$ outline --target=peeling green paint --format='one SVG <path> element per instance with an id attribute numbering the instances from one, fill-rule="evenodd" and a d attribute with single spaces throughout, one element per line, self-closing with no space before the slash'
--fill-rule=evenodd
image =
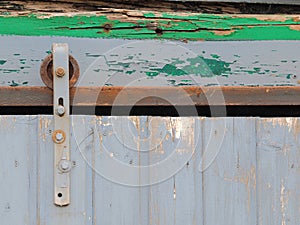
<path id="1" fill-rule="evenodd" d="M 13 80 L 10 82 L 8 83 L 12 83 L 8 86 L 14 87 L 22 85 L 18 83 Z"/>
<path id="2" fill-rule="evenodd" d="M 7 61 L 5 60 L 0 60 L 0 65 L 4 65 Z"/>
<path id="3" fill-rule="evenodd" d="M 17 69 L 0 69 L 0 72 L 7 73 L 18 73 L 21 71 Z"/>
<path id="4" fill-rule="evenodd" d="M 145 72 L 148 77 L 154 77 L 159 75 L 159 72 L 155 72 L 153 71 L 151 72 L 147 71 Z"/>
<path id="5" fill-rule="evenodd" d="M 296 25 L 300 25 L 300 22 L 288 16 L 285 21 L 279 20 L 264 20 L 253 17 L 240 17 L 224 15 L 201 14 L 186 16 L 170 14 L 157 15 L 153 13 L 144 14 L 144 19 L 136 19 L 136 21 L 123 21 L 110 19 L 103 15 L 98 15 L 55 16 L 48 18 L 44 18 L 40 15 L 16 16 L 0 16 L 0 35 L 51 36 L 85 37 L 94 38 L 117 38 L 140 39 L 182 39 L 197 40 L 201 39 L 206 40 L 300 40 L 300 31 L 297 29 L 293 29 L 289 26 Z M 149 24 L 155 24 L 155 29 L 149 28 Z M 110 24 L 109 29 L 104 26 Z"/>
<path id="6" fill-rule="evenodd" d="M 184 69 L 184 68 L 182 69 L 178 68 L 174 65 L 170 64 L 166 64 L 163 68 L 159 69 L 150 69 L 152 70 L 156 70 L 158 72 L 167 74 L 169 76 L 179 76 L 186 75 L 187 73 Z"/>
<path id="7" fill-rule="evenodd" d="M 190 62 L 190 66 L 186 66 L 182 69 L 190 74 L 194 74 L 199 75 L 203 77 L 210 77 L 216 75 L 218 76 L 226 74 L 230 72 L 231 71 L 230 66 L 231 63 L 220 60 L 205 58 L 201 56 L 200 56 L 193 58 L 189 58 L 186 60 Z"/>
<path id="8" fill-rule="evenodd" d="M 215 54 L 211 54 L 212 58 L 219 59 L 221 57 L 219 55 Z"/>
<path id="9" fill-rule="evenodd" d="M 223 76 L 227 76 L 231 71 L 230 64 L 233 64 L 229 62 L 225 62 L 219 59 L 215 59 L 205 58 L 201 56 L 198 56 L 194 58 L 187 58 L 186 62 L 175 59 L 172 63 L 164 65 L 162 68 L 148 68 L 152 71 L 155 71 L 156 73 L 146 71 L 146 75 L 151 77 L 156 76 L 160 74 L 164 74 L 167 76 L 181 76 L 190 75 L 188 74 L 204 77 Z M 183 66 L 179 64 L 183 64 L 184 66 Z"/>
<path id="10" fill-rule="evenodd" d="M 126 74 L 130 75 L 136 72 L 136 70 L 130 70 L 126 71 Z"/>

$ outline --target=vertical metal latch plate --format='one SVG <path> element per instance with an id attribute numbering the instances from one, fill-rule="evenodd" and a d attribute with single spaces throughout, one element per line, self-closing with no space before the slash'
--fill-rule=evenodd
<path id="1" fill-rule="evenodd" d="M 52 45 L 53 59 L 53 89 L 54 123 L 54 130 L 52 138 L 54 143 L 54 204 L 61 206 L 65 206 L 70 204 L 70 172 L 71 168 L 70 153 L 70 128 L 69 85 L 69 52 L 67 44 L 60 44 L 56 43 Z"/>

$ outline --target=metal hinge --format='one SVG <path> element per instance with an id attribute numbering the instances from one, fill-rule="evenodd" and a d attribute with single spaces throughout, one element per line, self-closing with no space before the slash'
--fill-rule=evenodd
<path id="1" fill-rule="evenodd" d="M 65 206 L 70 204 L 70 173 L 72 166 L 70 159 L 70 116 L 69 81 L 69 52 L 67 44 L 62 44 L 54 43 L 52 47 L 53 61 L 53 95 L 54 117 L 54 130 L 52 138 L 54 143 L 54 204 L 61 206 Z"/>

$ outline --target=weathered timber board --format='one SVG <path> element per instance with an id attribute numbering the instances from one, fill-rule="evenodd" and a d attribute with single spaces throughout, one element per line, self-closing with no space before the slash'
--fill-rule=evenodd
<path id="1" fill-rule="evenodd" d="M 71 205 L 67 207 L 56 207 L 53 203 L 52 193 L 53 185 L 52 180 L 53 144 L 52 140 L 53 124 L 53 116 L 32 116 L 0 116 L 0 166 L 1 170 L 0 197 L 1 219 L 3 224 L 84 225 L 146 224 L 153 225 L 161 224 L 168 225 L 210 225 L 221 224 L 244 225 L 263 224 L 267 225 L 300 224 L 299 208 L 299 146 L 299 118 L 244 118 L 164 117 L 116 117 L 72 116 L 71 158 L 75 166 L 72 171 Z M 174 164 L 162 164 L 170 158 Z"/>
<path id="2" fill-rule="evenodd" d="M 114 9 L 109 8 L 104 12 L 84 12 L 52 13 L 42 12 L 20 14 L 18 11 L 13 13 L 4 13 L 0 17 L 0 35 L 52 36 L 84 37 L 93 38 L 114 38 L 137 39 L 161 39 L 184 40 L 300 40 L 300 21 L 299 14 L 293 15 L 256 15 L 242 14 L 238 15 L 222 14 L 177 13 Z"/>
<path id="3" fill-rule="evenodd" d="M 297 14 L 300 12 L 299 1 L 295 0 L 288 0 L 282 1 L 276 0 L 258 0 L 254 1 L 248 0 L 237 2 L 239 0 L 232 0 L 232 2 L 217 1 L 171 1 L 141 0 L 133 0 L 129 1 L 117 0 L 99 0 L 95 1 L 89 0 L 71 0 L 59 1 L 55 0 L 41 1 L 33 1 L 27 0 L 25 1 L 4 1 L 0 2 L 0 13 L 4 15 L 24 15 L 42 13 L 40 14 L 51 13 L 86 12 L 91 12 L 95 11 L 105 13 L 116 9 L 124 13 L 129 10 L 146 10 L 154 12 L 178 12 L 213 13 L 220 14 L 224 13 L 235 14 Z M 264 3 L 256 4 L 260 1 L 265 1 Z"/>
<path id="4" fill-rule="evenodd" d="M 247 3 L 260 3 L 283 4 L 292 4 L 299 5 L 300 3 L 300 1 L 298 0 L 217 0 L 217 2 L 225 2 L 230 3 L 230 2 Z M 166 0 L 169 1 L 174 1 L 183 2 L 187 1 L 198 2 L 216 2 L 216 0 Z"/>
<path id="5" fill-rule="evenodd" d="M 95 39 L 83 38 L 47 37 L 0 36 L 0 44 L 3 48 L 0 53 L 0 86 L 45 86 L 41 79 L 39 71 L 43 58 L 50 53 L 52 42 L 64 42 L 69 44 L 71 54 L 75 57 L 79 64 L 81 73 L 77 86 L 183 86 L 190 85 L 213 86 L 219 85 L 226 86 L 292 86 L 299 85 L 300 63 L 299 57 L 300 41 L 241 41 L 191 42 L 148 40 Z"/>

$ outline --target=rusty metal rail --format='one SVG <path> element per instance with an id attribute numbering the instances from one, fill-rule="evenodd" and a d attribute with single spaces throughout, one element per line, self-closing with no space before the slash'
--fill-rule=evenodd
<path id="1" fill-rule="evenodd" d="M 193 105 L 198 106 L 221 105 L 234 106 L 256 106 L 289 105 L 293 106 L 300 105 L 300 87 L 246 87 L 194 87 L 196 86 L 182 87 L 117 87 L 82 87 L 70 89 L 70 102 L 71 106 L 114 106 L 112 105 L 125 106 L 189 106 Z M 0 106 L 52 106 L 52 90 L 46 87 L 0 87 Z"/>

